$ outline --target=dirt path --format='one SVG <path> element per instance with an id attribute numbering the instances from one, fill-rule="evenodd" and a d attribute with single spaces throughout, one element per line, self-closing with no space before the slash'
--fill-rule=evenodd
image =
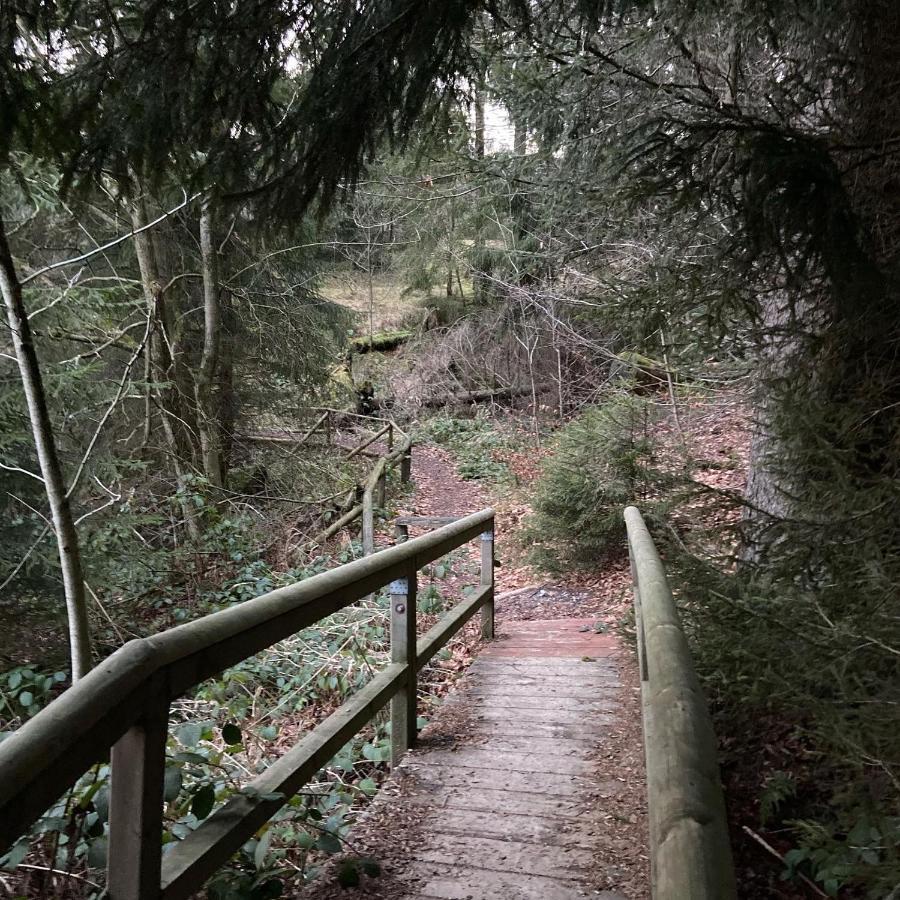
<path id="1" fill-rule="evenodd" d="M 501 565 L 497 572 L 497 639 L 481 648 L 474 661 L 420 735 L 418 745 L 391 776 L 351 837 L 354 851 L 376 859 L 382 874 L 351 890 L 334 886 L 334 865 L 300 895 L 311 900 L 364 897 L 386 900 L 478 900 L 490 897 L 505 900 L 567 900 L 588 895 L 616 900 L 649 898 L 646 813 L 638 683 L 631 648 L 624 647 L 613 626 L 622 617 L 624 575 L 618 567 L 604 577 L 564 583 L 538 580 L 521 566 Z M 438 448 L 416 448 L 413 463 L 414 491 L 402 515 L 464 515 L 492 504 L 481 484 L 460 479 L 450 456 Z M 496 528 L 499 558 L 504 559 L 504 540 L 511 540 L 501 511 Z M 456 564 L 450 586 L 471 576 L 473 559 Z"/>

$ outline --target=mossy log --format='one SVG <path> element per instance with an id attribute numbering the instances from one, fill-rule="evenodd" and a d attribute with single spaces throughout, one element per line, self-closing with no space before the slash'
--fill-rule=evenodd
<path id="1" fill-rule="evenodd" d="M 375 333 L 370 336 L 357 337 L 350 339 L 350 353 L 387 352 L 398 348 L 412 337 L 412 332 L 408 330 L 398 330 L 396 331 L 386 331 Z"/>

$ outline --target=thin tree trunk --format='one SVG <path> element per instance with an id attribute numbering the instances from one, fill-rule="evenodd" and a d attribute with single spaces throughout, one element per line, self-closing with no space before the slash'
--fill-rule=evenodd
<path id="1" fill-rule="evenodd" d="M 234 358 L 235 336 L 237 328 L 236 317 L 233 310 L 231 295 L 226 289 L 221 296 L 222 331 L 220 339 L 218 372 L 217 377 L 218 382 L 221 467 L 223 483 L 227 484 L 228 476 L 231 460 L 238 408 L 238 401 L 234 387 Z"/>
<path id="2" fill-rule="evenodd" d="M 180 504 L 185 525 L 191 538 L 195 540 L 201 536 L 195 508 L 186 496 L 188 485 L 184 463 L 190 456 L 189 438 L 184 417 L 181 412 L 180 396 L 176 374 L 173 348 L 170 343 L 172 331 L 166 312 L 154 248 L 149 231 L 145 230 L 135 234 L 135 247 L 144 295 L 153 320 L 152 347 L 152 359 L 162 378 L 155 379 L 155 395 L 159 404 L 163 430 L 181 498 Z M 132 205 L 132 216 L 135 232 L 146 224 L 147 219 L 142 200 L 138 199 Z M 165 390 L 160 384 L 161 379 L 170 383 Z"/>
<path id="3" fill-rule="evenodd" d="M 484 94 L 483 84 L 479 84 L 475 96 L 475 124 L 474 145 L 475 155 L 477 159 L 483 159 L 485 155 L 485 117 Z"/>
<path id="4" fill-rule="evenodd" d="M 475 256 L 476 262 L 475 269 L 472 273 L 473 297 L 476 303 L 485 297 L 483 273 L 485 255 L 485 240 L 479 216 L 476 222 L 475 247 Z M 477 160 L 483 160 L 485 156 L 484 90 L 483 82 L 479 82 L 475 97 L 475 119 L 474 152 Z"/>
<path id="5" fill-rule="evenodd" d="M 152 432 L 153 386 L 152 344 L 153 340 L 153 322 L 151 321 L 146 343 L 143 350 L 144 358 L 144 415 L 142 447 L 147 448 L 150 442 Z"/>
<path id="6" fill-rule="evenodd" d="M 6 307 L 40 467 L 56 536 L 67 609 L 71 665 L 73 682 L 84 676 L 92 668 L 91 645 L 86 594 L 77 533 L 68 498 L 51 422 L 39 364 L 22 295 L 22 290 L 7 241 L 3 221 L 0 217 L 0 286 Z"/>
<path id="7" fill-rule="evenodd" d="M 224 485 L 220 444 L 220 416 L 214 388 L 219 359 L 221 320 L 217 258 L 216 250 L 213 241 L 213 218 L 211 210 L 211 202 L 207 200 L 203 205 L 200 220 L 200 244 L 201 248 L 204 303 L 204 340 L 201 358 L 195 379 L 195 391 L 198 415 L 197 419 L 201 450 L 202 465 L 205 476 L 213 487 L 220 488 Z"/>
<path id="8" fill-rule="evenodd" d="M 366 232 L 367 238 L 367 258 L 366 263 L 367 279 L 368 301 L 369 325 L 369 340 L 371 345 L 374 335 L 374 288 L 373 277 L 372 254 L 372 234 L 369 228 Z"/>
<path id="9" fill-rule="evenodd" d="M 523 122 L 516 120 L 514 123 L 514 151 L 515 155 L 520 157 L 526 155 L 527 149 L 527 130 Z"/>

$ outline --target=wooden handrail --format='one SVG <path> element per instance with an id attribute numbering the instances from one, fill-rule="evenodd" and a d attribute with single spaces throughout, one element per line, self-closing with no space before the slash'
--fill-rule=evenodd
<path id="1" fill-rule="evenodd" d="M 396 760 L 415 739 L 416 671 L 480 608 L 486 638 L 493 635 L 493 510 L 486 509 L 422 536 L 154 636 L 127 643 L 0 744 L 0 853 L 9 847 L 76 780 L 112 749 L 108 885 L 110 900 L 177 900 L 193 893 L 364 724 L 392 697 L 392 760 Z M 303 740 L 212 815 L 161 859 L 162 799 L 168 704 L 202 681 L 391 583 L 392 663 Z M 481 590 L 449 614 L 417 644 L 415 640 L 415 590 L 417 570 L 481 534 L 482 542 Z M 402 695 L 406 715 L 398 715 L 397 697 Z"/>
<path id="2" fill-rule="evenodd" d="M 355 447 L 348 452 L 347 459 L 349 460 L 383 436 L 390 433 L 393 427 L 391 423 L 389 422 L 372 435 L 368 437 Z"/>
<path id="3" fill-rule="evenodd" d="M 650 829 L 651 888 L 653 900 L 730 900 L 737 896 L 724 799 L 718 769 L 716 740 L 708 710 L 660 557 L 638 509 L 629 506 L 625 512 L 633 584 L 639 657 Z"/>

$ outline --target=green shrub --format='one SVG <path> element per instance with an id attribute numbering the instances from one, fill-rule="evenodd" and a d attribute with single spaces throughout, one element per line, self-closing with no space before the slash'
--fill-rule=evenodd
<path id="1" fill-rule="evenodd" d="M 647 435 L 650 407 L 644 401 L 623 394 L 602 406 L 588 409 L 558 432 L 554 453 L 545 463 L 535 488 L 532 516 L 525 530 L 525 540 L 532 545 L 532 562 L 551 571 L 571 566 L 581 567 L 596 566 L 598 559 L 624 548 L 623 507 L 645 497 L 657 477 L 652 471 L 652 447 Z"/>
<path id="2" fill-rule="evenodd" d="M 465 418 L 442 413 L 428 420 L 423 426 L 423 435 L 449 450 L 455 459 L 458 473 L 462 479 L 484 481 L 499 485 L 508 484 L 512 479 L 512 474 L 507 464 L 495 458 L 495 452 L 509 449 L 510 443 L 505 434 L 498 429 L 497 423 L 480 410 L 474 417 Z"/>

